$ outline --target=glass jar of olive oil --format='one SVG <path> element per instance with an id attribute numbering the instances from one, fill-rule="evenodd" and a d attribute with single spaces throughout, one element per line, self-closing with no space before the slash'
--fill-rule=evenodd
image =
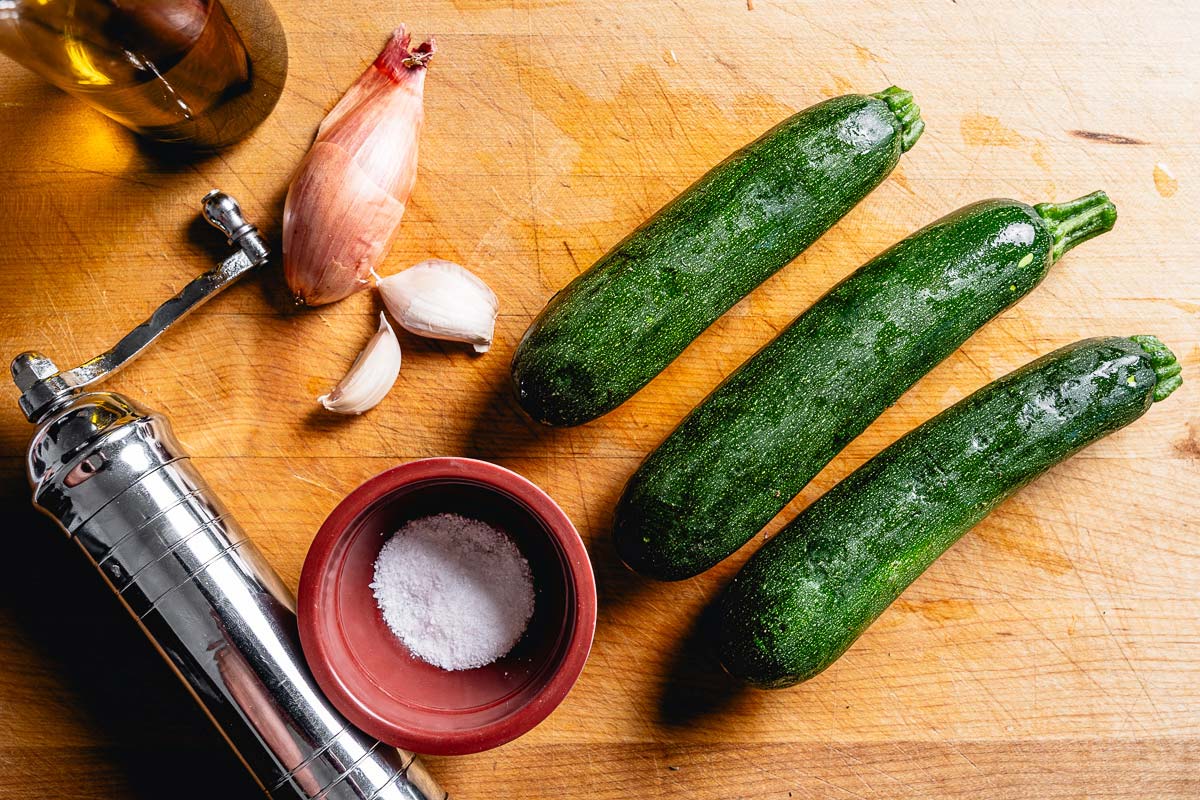
<path id="1" fill-rule="evenodd" d="M 270 113 L 282 92 L 287 66 L 287 49 L 283 28 L 267 0 L 0 0 L 0 51 L 139 134 L 155 141 L 201 149 L 216 149 L 244 137 Z"/>

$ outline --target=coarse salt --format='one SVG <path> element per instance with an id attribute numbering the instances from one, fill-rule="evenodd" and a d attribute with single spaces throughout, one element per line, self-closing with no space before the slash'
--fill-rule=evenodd
<path id="1" fill-rule="evenodd" d="M 522 635 L 534 610 L 534 592 L 529 564 L 506 534 L 480 521 L 447 512 L 412 520 L 399 529 L 384 545 L 375 562 L 372 589 L 387 626 L 416 657 L 448 671 L 482 667 L 509 653 Z"/>

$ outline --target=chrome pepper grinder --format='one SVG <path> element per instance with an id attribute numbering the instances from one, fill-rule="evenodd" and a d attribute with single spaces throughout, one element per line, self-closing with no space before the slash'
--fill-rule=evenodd
<path id="1" fill-rule="evenodd" d="M 35 505 L 53 518 L 86 552 L 270 797 L 311 800 L 444 800 L 446 795 L 411 753 L 395 750 L 354 729 L 323 697 L 300 654 L 293 596 L 192 465 L 165 417 L 117 393 L 86 390 L 126 364 L 175 322 L 269 257 L 267 246 L 232 198 L 214 190 L 203 199 L 203 215 L 238 249 L 215 268 L 195 279 L 107 352 L 71 370 L 60 371 L 48 358 L 32 351 L 17 356 L 11 367 L 22 411 L 37 427 L 26 459 Z"/>

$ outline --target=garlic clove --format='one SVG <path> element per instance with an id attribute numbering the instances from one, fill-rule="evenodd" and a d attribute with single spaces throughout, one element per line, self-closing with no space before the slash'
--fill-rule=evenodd
<path id="1" fill-rule="evenodd" d="M 487 352 L 492 343 L 498 307 L 497 296 L 480 278 L 456 263 L 439 259 L 428 259 L 396 274 L 377 280 L 377 285 L 384 303 L 391 315 L 404 329 L 417 335 L 472 344 L 477 353 Z"/>
<path id="2" fill-rule="evenodd" d="M 381 311 L 379 328 L 356 359 L 347 373 L 331 392 L 317 398 L 318 402 L 329 411 L 342 414 L 360 414 L 376 406 L 394 385 L 401 365 L 401 352 L 399 342 L 385 316 Z"/>

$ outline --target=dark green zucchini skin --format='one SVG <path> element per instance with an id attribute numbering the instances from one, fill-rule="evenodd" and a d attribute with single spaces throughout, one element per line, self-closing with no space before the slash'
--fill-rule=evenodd
<path id="1" fill-rule="evenodd" d="M 924 128 L 910 94 L 894 87 L 876 96 L 850 95 L 834 98 L 795 114 L 726 159 L 655 214 L 552 299 L 524 335 L 512 360 L 511 377 L 517 402 L 534 420 L 556 426 L 573 426 L 593 420 L 623 403 L 675 359 L 687 345 L 741 298 L 797 256 L 860 201 L 887 176 Z"/>
<path id="2" fill-rule="evenodd" d="M 936 558 L 1017 489 L 1091 443 L 1133 422 L 1180 384 L 1179 366 L 1171 352 L 1154 337 L 1090 339 L 1074 343 L 1039 359 L 982 388 L 886 448 L 810 506 L 756 553 L 730 583 L 721 606 L 717 649 L 726 671 L 748 682 L 768 688 L 785 687 L 807 679 L 827 668 Z"/>
<path id="3" fill-rule="evenodd" d="M 1037 286 L 1060 254 L 1073 245 L 1112 227 L 1116 210 L 1101 191 L 1068 203 L 1031 206 L 1012 200 L 989 200 L 965 207 L 915 233 L 873 259 L 822 297 L 708 396 L 645 461 L 628 482 L 615 513 L 614 540 L 621 559 L 638 573 L 663 580 L 685 579 L 703 572 L 741 547 L 773 518 L 829 461 L 920 378 L 959 347 L 975 331 Z"/>

